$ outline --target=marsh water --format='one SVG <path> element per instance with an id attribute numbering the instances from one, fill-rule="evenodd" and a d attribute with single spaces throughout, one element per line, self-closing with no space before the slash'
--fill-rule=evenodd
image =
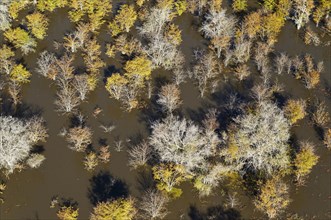
<path id="1" fill-rule="evenodd" d="M 107 192 L 107 180 L 110 176 L 122 181 L 130 195 L 136 196 L 140 195 L 144 186 L 149 184 L 150 174 L 146 172 L 130 170 L 127 164 L 128 158 L 125 146 L 126 140 L 139 136 L 147 137 L 149 130 L 149 124 L 146 118 L 148 111 L 138 110 L 128 113 L 122 110 L 119 103 L 110 98 L 101 81 L 96 90 L 90 94 L 87 101 L 80 106 L 81 113 L 88 117 L 87 123 L 93 130 L 93 145 L 97 146 L 100 139 L 104 139 L 112 148 L 111 163 L 100 165 L 92 172 L 85 171 L 82 162 L 84 155 L 70 150 L 64 138 L 58 135 L 61 129 L 70 125 L 70 118 L 55 111 L 54 102 L 56 87 L 51 80 L 41 77 L 34 71 L 38 54 L 45 50 L 53 51 L 53 46 L 50 42 L 62 40 L 64 34 L 72 30 L 75 26 L 68 21 L 66 10 L 58 10 L 50 15 L 50 25 L 47 38 L 39 43 L 36 52 L 23 57 L 23 62 L 33 74 L 29 85 L 23 86 L 23 102 L 33 108 L 40 109 L 43 117 L 47 123 L 49 137 L 43 147 L 46 159 L 40 168 L 23 170 L 22 172 L 11 175 L 7 182 L 7 187 L 4 194 L 5 202 L 1 207 L 0 219 L 7 220 L 29 220 L 56 219 L 56 209 L 49 208 L 51 198 L 56 195 L 60 197 L 70 198 L 78 203 L 79 211 L 79 219 L 88 219 L 93 206 L 95 196 L 104 196 Z M 331 185 L 330 170 L 331 166 L 330 153 L 323 145 L 321 140 L 308 119 L 304 119 L 292 129 L 293 136 L 300 140 L 309 140 L 317 144 L 317 152 L 320 157 L 319 162 L 313 169 L 305 186 L 297 187 L 291 187 L 291 197 L 292 201 L 286 213 L 297 213 L 306 219 L 331 219 Z M 299 36 L 293 23 L 288 22 L 282 30 L 275 48 L 279 52 L 286 52 L 292 56 L 310 53 L 316 61 L 324 61 L 325 68 L 321 76 L 321 81 L 317 89 L 307 90 L 301 82 L 290 75 L 275 76 L 284 86 L 286 96 L 313 100 L 317 97 L 326 102 L 329 112 L 331 112 L 331 50 L 329 46 L 306 46 Z M 240 206 L 237 213 L 232 213 L 224 208 L 224 196 L 221 196 L 221 190 L 215 190 L 214 194 L 205 198 L 200 198 L 190 183 L 185 183 L 180 186 L 183 190 L 183 195 L 170 203 L 168 207 L 170 212 L 165 219 L 204 219 L 208 208 L 216 207 L 220 213 L 218 219 L 230 219 L 236 218 L 249 219 L 264 218 L 259 212 L 255 211 L 250 197 L 240 194 Z M 240 90 L 244 88 L 238 82 L 230 79 L 221 82 L 216 94 L 205 99 L 201 99 L 195 86 L 189 81 L 181 85 L 181 96 L 183 100 L 182 112 L 192 118 L 210 107 L 216 107 L 222 103 L 222 95 L 229 87 Z M 181 27 L 183 40 L 181 48 L 188 62 L 192 58 L 193 48 L 207 48 L 207 43 L 201 36 L 196 27 L 194 17 L 187 12 L 175 21 Z M 152 77 L 155 82 L 168 79 L 167 72 L 160 70 L 155 70 Z M 101 124 L 113 123 L 117 128 L 109 135 L 103 132 L 100 128 Z M 114 140 L 122 140 L 125 148 L 120 153 L 114 150 Z M 105 56 L 102 58 L 107 62 L 106 71 L 116 64 Z M 103 110 L 97 118 L 91 115 L 96 106 Z M 108 42 L 109 35 L 101 33 L 100 39 Z"/>

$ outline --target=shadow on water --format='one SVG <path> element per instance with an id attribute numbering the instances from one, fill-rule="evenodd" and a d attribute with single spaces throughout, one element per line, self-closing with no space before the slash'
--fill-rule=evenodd
<path id="1" fill-rule="evenodd" d="M 104 202 L 110 200 L 128 196 L 128 188 L 126 184 L 122 181 L 114 178 L 108 171 L 100 171 L 97 175 L 93 176 L 90 180 L 90 187 L 88 190 L 88 197 L 90 201 L 93 205 L 95 205 L 100 202 Z"/>
<path id="2" fill-rule="evenodd" d="M 137 179 L 136 177 L 137 184 L 137 188 L 140 192 L 144 192 L 149 189 L 155 188 L 155 183 L 153 177 L 152 170 L 147 168 L 148 167 L 146 167 L 139 169 L 137 172 Z"/>
<path id="3" fill-rule="evenodd" d="M 191 220 L 205 220 L 209 219 L 222 220 L 236 220 L 241 219 L 241 215 L 240 215 L 239 211 L 236 210 L 231 208 L 229 209 L 225 209 L 221 206 L 214 206 L 207 208 L 207 211 L 205 212 L 200 211 L 194 206 L 190 206 L 190 209 L 188 214 Z"/>

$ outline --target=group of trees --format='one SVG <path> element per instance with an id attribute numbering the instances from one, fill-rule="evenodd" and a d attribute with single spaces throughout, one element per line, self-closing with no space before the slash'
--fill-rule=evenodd
<path id="1" fill-rule="evenodd" d="M 298 29 L 304 29 L 304 39 L 307 44 L 321 45 L 321 38 L 307 26 L 310 19 L 327 31 L 331 30 L 330 12 L 331 4 L 326 0 L 277 0 L 263 0 L 261 8 L 248 12 L 247 0 L 232 0 L 232 12 L 221 7 L 222 0 L 159 0 L 145 4 L 146 0 L 137 0 L 128 4 L 122 4 L 112 16 L 112 0 L 2 0 L 0 4 L 0 28 L 6 41 L 0 49 L 0 90 L 6 87 L 15 107 L 20 101 L 20 87 L 30 81 L 31 73 L 23 64 L 15 60 L 15 49 L 19 49 L 24 56 L 35 51 L 38 40 L 46 39 L 49 23 L 48 14 L 60 8 L 67 8 L 70 21 L 75 22 L 75 30 L 66 33 L 62 41 L 54 44 L 56 52 L 43 51 L 37 60 L 37 73 L 54 81 L 57 89 L 55 104 L 59 112 L 69 114 L 78 112 L 80 104 L 88 99 L 88 94 L 95 90 L 101 78 L 100 74 L 106 63 L 102 58 L 103 53 L 112 59 L 120 58 L 120 67 L 105 78 L 105 87 L 111 98 L 119 100 L 126 112 L 141 107 L 146 96 L 152 97 L 154 91 L 159 91 L 155 99 L 163 118 L 151 122 L 149 137 L 129 149 L 129 166 L 135 169 L 149 169 L 156 183 L 138 198 L 126 197 L 99 202 L 94 206 L 90 220 L 117 219 L 163 219 L 167 214 L 166 203 L 182 195 L 180 184 L 187 181 L 191 182 L 201 197 L 209 195 L 225 180 L 235 181 L 251 194 L 256 208 L 266 213 L 269 218 L 274 218 L 284 211 L 290 202 L 288 185 L 284 181 L 285 177 L 294 177 L 293 181 L 302 184 L 318 161 L 314 144 L 306 141 L 295 143 L 291 141 L 291 128 L 308 115 L 316 128 L 322 128 L 324 144 L 331 150 L 331 130 L 327 128 L 329 117 L 326 106 L 322 102 L 314 105 L 302 99 L 288 99 L 281 106 L 273 94 L 281 89 L 271 82 L 271 76 L 287 73 L 302 81 L 308 90 L 318 87 L 324 62 L 316 62 L 311 55 L 290 57 L 286 54 L 273 52 L 277 38 L 286 20 L 292 20 Z M 222 75 L 231 72 L 240 81 L 247 79 L 252 72 L 248 60 L 253 60 L 263 82 L 252 88 L 253 95 L 245 100 L 244 104 L 225 110 L 237 112 L 228 120 L 219 120 L 220 112 L 212 109 L 199 121 L 188 118 L 179 110 L 182 103 L 180 85 L 188 77 L 196 84 L 202 98 L 217 90 Z M 9 173 L 26 166 L 37 168 L 45 158 L 42 154 L 32 152 L 33 146 L 47 138 L 47 131 L 41 118 L 22 119 L 9 116 L 0 116 L 0 168 Z M 85 154 L 83 163 L 86 170 L 93 171 L 100 162 L 110 161 L 110 147 L 104 143 L 96 149 L 92 146 L 93 131 L 86 123 L 83 117 L 78 114 L 78 123 L 73 125 L 62 133 L 71 149 Z M 181 30 L 175 18 L 188 11 L 197 16 L 198 31 L 210 42 L 206 50 L 195 50 L 191 69 L 185 69 L 185 58 L 180 49 L 182 39 Z M 153 91 L 152 82 L 152 72 L 160 68 L 172 71 L 172 81 Z M 61 206 L 56 215 L 61 219 L 77 220 L 79 208 L 71 205 Z M 110 37 L 103 52 L 98 34 L 105 23 Z M 27 9 L 28 13 L 16 28 L 12 23 L 20 18 L 19 12 Z M 83 60 L 84 68 L 76 68 L 74 64 L 79 57 Z M 110 133 L 113 127 L 102 126 L 105 132 Z M 0 195 L 6 186 L 0 185 Z M 136 27 L 138 36 L 131 34 Z M 227 107 L 217 106 L 222 110 Z"/>
<path id="2" fill-rule="evenodd" d="M 39 167 L 45 158 L 42 154 L 32 153 L 31 152 L 35 144 L 46 141 L 47 136 L 47 130 L 44 122 L 42 118 L 36 117 L 29 119 L 22 119 L 9 116 L 1 116 L 0 119 L 0 168 L 10 175 L 15 169 L 19 169 L 24 168 L 25 164 L 32 168 L 36 168 Z"/>

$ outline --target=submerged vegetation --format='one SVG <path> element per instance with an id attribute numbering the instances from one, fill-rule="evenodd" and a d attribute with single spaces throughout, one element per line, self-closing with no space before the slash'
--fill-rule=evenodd
<path id="1" fill-rule="evenodd" d="M 141 0 L 121 2 L 106 0 L 1 0 L 0 6 L 0 168 L 2 172 L 0 184 L 0 203 L 6 203 L 6 191 L 10 186 L 10 177 L 28 167 L 43 170 L 43 163 L 47 163 L 49 154 L 42 154 L 44 143 L 46 152 L 48 139 L 58 138 L 59 142 L 64 141 L 70 150 L 67 154 L 80 154 L 81 166 L 92 177 L 89 195 L 93 207 L 85 218 L 97 220 L 165 219 L 171 214 L 170 204 L 183 198 L 186 190 L 182 185 L 189 184 L 202 202 L 216 195 L 219 201 L 225 201 L 227 210 L 222 207 L 209 210 L 205 214 L 191 208 L 189 216 L 194 219 L 240 219 L 240 207 L 237 197 L 249 199 L 249 207 L 254 205 L 258 213 L 249 217 L 286 218 L 288 205 L 292 202 L 291 191 L 300 190 L 310 181 L 309 177 L 322 156 L 320 150 L 331 149 L 330 106 L 330 81 L 325 80 L 327 65 L 309 53 L 295 54 L 276 50 L 286 24 L 295 25 L 300 40 L 310 47 L 330 47 L 331 19 L 331 2 L 327 0 L 265 0 L 259 1 L 235 0 L 228 2 L 220 0 Z M 48 83 L 53 96 L 51 107 L 57 117 L 68 120 L 57 133 L 59 137 L 48 131 L 47 120 L 43 111 L 33 111 L 25 101 L 27 89 L 38 76 Z M 124 134 L 118 135 L 117 124 L 102 122 L 114 113 L 103 107 L 95 106 L 96 92 L 100 90 L 107 94 L 107 102 L 120 104 L 119 118 L 139 115 L 139 123 L 145 127 L 145 131 L 135 131 L 137 136 L 122 139 L 131 128 L 126 124 Z M 143 175 L 139 192 L 129 192 L 124 182 L 100 171 L 110 167 L 123 171 L 124 164 L 128 166 L 132 174 Z M 80 204 L 55 197 L 51 202 L 52 209 L 58 204 L 56 215 L 61 220 L 80 219 Z M 70 26 L 60 38 L 51 36 L 53 16 L 60 12 L 66 15 Z M 318 140 L 297 135 L 297 129 L 304 126 L 315 129 Z M 203 103 L 202 109 L 189 111 L 184 95 L 190 93 L 189 99 Z M 201 41 L 197 46 L 191 43 L 191 31 L 195 31 Z M 193 19 L 187 28 L 181 22 L 184 15 Z M 126 155 L 120 165 L 111 163 L 121 154 Z M 297 93 L 292 91 L 296 88 L 302 89 Z M 108 143 L 113 137 L 114 143 Z"/>

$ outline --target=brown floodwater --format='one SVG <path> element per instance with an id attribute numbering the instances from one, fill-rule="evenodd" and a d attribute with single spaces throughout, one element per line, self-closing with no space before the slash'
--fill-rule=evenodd
<path id="1" fill-rule="evenodd" d="M 102 181 L 110 175 L 123 182 L 129 193 L 134 196 L 139 196 L 146 185 L 150 184 L 150 172 L 130 170 L 127 164 L 128 158 L 125 144 L 128 139 L 134 140 L 138 137 L 147 138 L 149 131 L 149 122 L 145 120 L 150 116 L 148 110 L 136 110 L 129 113 L 125 112 L 120 108 L 120 104 L 109 97 L 101 81 L 96 90 L 90 94 L 87 101 L 81 104 L 80 109 L 81 113 L 87 117 L 87 123 L 93 130 L 93 146 L 98 146 L 99 140 L 104 139 L 112 148 L 111 162 L 100 166 L 93 172 L 87 172 L 82 166 L 83 154 L 75 152 L 69 149 L 64 138 L 58 135 L 62 128 L 70 126 L 70 118 L 56 112 L 54 103 L 56 87 L 52 81 L 40 76 L 34 71 L 38 54 L 44 50 L 54 51 L 52 40 L 61 41 L 65 33 L 73 30 L 74 25 L 68 21 L 66 10 L 59 10 L 49 15 L 51 21 L 47 38 L 39 42 L 37 52 L 23 57 L 23 61 L 32 73 L 31 82 L 22 89 L 23 100 L 27 105 L 41 109 L 43 117 L 46 121 L 49 134 L 49 138 L 43 146 L 46 159 L 39 169 L 28 169 L 10 176 L 4 195 L 5 203 L 0 206 L 0 219 L 7 220 L 47 220 L 56 219 L 56 210 L 49 207 L 51 198 L 56 195 L 77 201 L 79 209 L 79 219 L 88 219 L 93 206 L 95 196 L 105 196 L 103 191 L 98 189 L 104 187 Z M 305 186 L 297 187 L 291 187 L 291 196 L 292 202 L 285 213 L 297 213 L 306 219 L 331 219 L 331 207 L 330 152 L 323 146 L 322 142 L 308 119 L 304 119 L 292 129 L 293 135 L 299 140 L 309 140 L 315 143 L 320 160 L 310 175 Z M 318 61 L 324 61 L 325 69 L 321 76 L 321 82 L 318 88 L 308 91 L 301 82 L 288 75 L 275 76 L 284 86 L 286 96 L 313 100 L 317 97 L 326 102 L 329 113 L 331 110 L 331 96 L 330 92 L 331 82 L 331 52 L 330 47 L 314 46 L 308 46 L 304 44 L 293 24 L 288 22 L 282 30 L 274 51 L 285 52 L 292 56 L 309 53 Z M 206 219 L 207 208 L 216 207 L 219 213 L 218 219 L 234 219 L 238 218 L 249 219 L 263 218 L 260 212 L 255 211 L 250 196 L 240 195 L 241 206 L 238 212 L 224 209 L 224 196 L 221 196 L 221 189 L 215 190 L 214 194 L 206 198 L 200 198 L 190 183 L 185 183 L 180 186 L 183 190 L 183 195 L 170 203 L 168 207 L 170 212 L 165 219 Z M 223 89 L 230 85 L 239 90 L 243 88 L 237 81 L 222 81 L 217 92 L 220 96 L 211 96 L 201 100 L 198 91 L 190 80 L 181 85 L 181 94 L 183 101 L 182 110 L 183 114 L 193 117 L 206 110 L 207 107 L 217 107 L 222 101 L 214 97 L 223 97 Z M 182 30 L 183 41 L 181 47 L 187 61 L 188 67 L 194 48 L 207 48 L 207 41 L 198 33 L 195 18 L 187 13 L 175 20 Z M 109 135 L 105 133 L 99 128 L 101 124 L 113 123 L 117 128 Z M 164 78 L 170 80 L 166 71 L 156 70 L 153 73 L 155 82 Z M 114 140 L 122 140 L 125 148 L 120 152 L 114 151 Z M 93 109 L 98 106 L 103 110 L 97 118 L 92 117 Z M 103 56 L 108 65 L 105 69 L 120 65 Z M 103 33 L 100 37 L 103 41 L 108 41 L 109 36 Z M 253 70 L 255 77 L 257 73 Z"/>

